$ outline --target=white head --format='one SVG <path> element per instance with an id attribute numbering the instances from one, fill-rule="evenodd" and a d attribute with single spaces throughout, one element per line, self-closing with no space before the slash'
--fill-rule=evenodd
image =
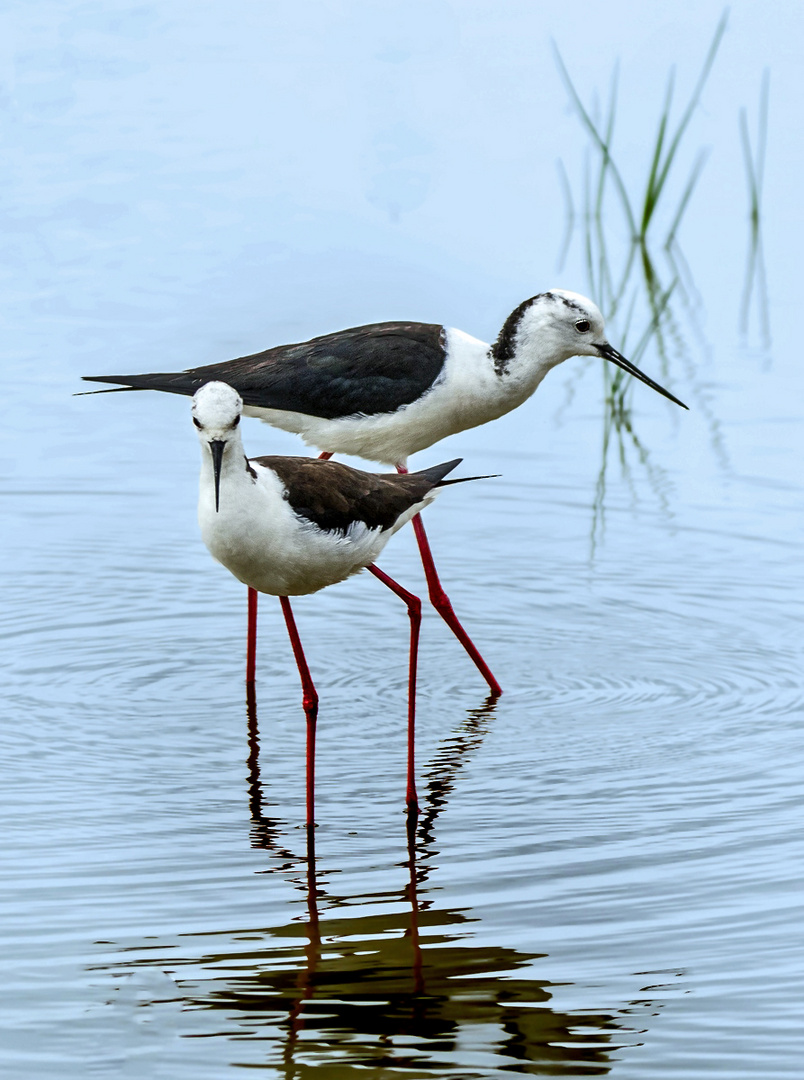
<path id="1" fill-rule="evenodd" d="M 679 400 L 643 373 L 610 345 L 606 337 L 604 319 L 598 307 L 588 298 L 568 290 L 552 289 L 526 300 L 508 317 L 492 350 L 495 370 L 503 377 L 510 367 L 512 372 L 518 360 L 534 363 L 544 372 L 573 356 L 596 356 L 610 361 L 669 399 L 686 408 Z"/>
<path id="2" fill-rule="evenodd" d="M 196 392 L 192 400 L 192 409 L 193 421 L 202 439 L 225 438 L 239 423 L 243 405 L 240 395 L 230 386 L 223 382 L 218 381 L 206 383 Z"/>
<path id="3" fill-rule="evenodd" d="M 240 448 L 240 438 L 238 429 L 243 406 L 241 397 L 231 386 L 222 382 L 210 382 L 201 387 L 195 394 L 192 401 L 193 422 L 197 430 L 203 453 L 210 452 L 214 473 L 216 509 L 219 510 L 220 488 L 220 477 L 224 453 L 228 445 Z"/>

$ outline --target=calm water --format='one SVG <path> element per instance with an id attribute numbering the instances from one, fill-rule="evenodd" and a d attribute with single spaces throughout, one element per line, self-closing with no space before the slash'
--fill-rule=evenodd
<path id="1" fill-rule="evenodd" d="M 304 822 L 304 725 L 297 676 L 276 601 L 261 599 L 257 695 L 245 698 L 245 591 L 202 549 L 195 521 L 197 450 L 186 401 L 139 394 L 73 398 L 82 373 L 180 368 L 383 317 L 444 320 L 489 339 L 520 299 L 555 283 L 588 289 L 579 232 L 559 273 L 564 221 L 555 157 L 580 181 L 585 143 L 549 56 L 551 33 L 586 96 L 603 90 L 616 57 L 622 58 L 622 155 L 638 177 L 670 64 L 685 88 L 693 81 L 721 9 L 680 6 L 677 24 L 605 17 L 590 5 L 582 42 L 548 6 L 303 4 L 296 15 L 247 4 L 236 21 L 213 6 L 39 3 L 7 6 L 3 37 L 3 336 L 4 366 L 2 688 L 2 1058 L 5 1077 L 221 1077 L 246 1066 L 277 1076 L 428 1076 L 799 1077 L 801 1069 L 802 914 L 802 470 L 804 391 L 797 320 L 802 211 L 792 188 L 801 130 L 787 103 L 800 100 L 800 16 L 787 5 L 738 5 L 690 136 L 689 165 L 702 144 L 713 150 L 681 235 L 686 272 L 665 380 L 692 408 L 686 415 L 638 386 L 626 428 L 607 427 L 598 368 L 568 361 L 518 413 L 421 454 L 422 465 L 463 454 L 467 471 L 502 475 L 445 492 L 427 518 L 443 581 L 506 692 L 496 703 L 435 613 L 424 616 L 419 706 L 419 828 L 409 844 L 403 817 L 407 622 L 404 606 L 365 575 L 295 605 L 320 698 L 315 851 L 308 851 Z M 756 290 L 747 334 L 739 332 L 749 235 L 736 112 L 744 104 L 754 125 L 760 76 L 771 65 L 771 115 L 763 224 L 770 335 L 763 332 Z M 381 565 L 410 587 L 424 588 L 412 537 L 397 536 Z M 243 438 L 253 453 L 300 452 L 300 443 L 249 420 Z M 615 346 L 639 336 L 624 320 L 611 328 Z M 650 348 L 639 363 L 658 376 L 662 359 Z"/>

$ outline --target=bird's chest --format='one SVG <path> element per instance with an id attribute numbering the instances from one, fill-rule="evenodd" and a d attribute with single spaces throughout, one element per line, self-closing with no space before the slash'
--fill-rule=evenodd
<path id="1" fill-rule="evenodd" d="M 203 539 L 211 554 L 237 577 L 247 583 L 261 571 L 282 563 L 292 551 L 292 532 L 287 514 L 271 500 L 262 497 L 262 493 L 257 485 L 249 485 L 249 490 L 235 490 L 233 485 L 222 484 L 218 511 L 211 499 L 203 495 L 199 501 L 199 523 Z"/>
<path id="2" fill-rule="evenodd" d="M 523 402 L 529 395 L 528 389 L 516 381 L 502 378 L 485 365 L 479 370 L 456 370 L 442 387 L 436 387 L 424 404 L 433 428 L 440 428 L 439 437 L 486 423 L 503 415 Z"/>
<path id="3" fill-rule="evenodd" d="M 368 530 L 359 530 L 348 538 L 337 532 L 326 532 L 298 517 L 284 500 L 279 505 L 274 498 L 262 500 L 257 490 L 247 502 L 235 502 L 227 506 L 221 502 L 220 513 L 215 513 L 214 506 L 199 505 L 199 521 L 204 541 L 213 557 L 243 583 L 261 592 L 282 596 L 305 595 L 345 579 L 372 559 L 378 540 Z"/>

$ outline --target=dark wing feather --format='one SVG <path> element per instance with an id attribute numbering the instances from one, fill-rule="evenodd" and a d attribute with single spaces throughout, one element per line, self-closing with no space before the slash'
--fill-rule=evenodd
<path id="1" fill-rule="evenodd" d="M 234 387 L 248 406 L 287 410 L 329 419 L 345 416 L 391 412 L 418 399 L 430 388 L 440 373 L 446 360 L 444 327 L 434 324 L 387 322 L 358 327 L 220 363 L 189 369 L 183 372 L 123 376 L 83 377 L 88 381 L 118 384 L 131 389 L 152 389 L 191 396 L 205 382 L 220 380 Z"/>
<path id="2" fill-rule="evenodd" d="M 406 474 L 372 474 L 336 462 L 304 457 L 263 456 L 250 459 L 250 463 L 265 466 L 275 472 L 285 487 L 287 500 L 296 514 L 310 521 L 323 530 L 345 533 L 355 521 L 364 522 L 369 528 L 385 530 L 392 527 L 401 515 L 442 482 L 444 477 L 459 464 L 461 458 L 418 472 Z"/>

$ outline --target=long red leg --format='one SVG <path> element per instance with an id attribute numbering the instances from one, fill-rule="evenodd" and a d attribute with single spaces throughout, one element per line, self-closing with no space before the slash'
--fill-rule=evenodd
<path id="1" fill-rule="evenodd" d="M 421 599 L 406 590 L 386 574 L 373 564 L 366 568 L 406 603 L 411 624 L 410 643 L 408 711 L 408 756 L 406 801 L 409 812 L 413 815 L 418 814 L 418 802 L 415 784 L 415 706 L 419 633 L 421 620 Z"/>
<path id="2" fill-rule="evenodd" d="M 316 722 L 318 708 L 318 695 L 312 680 L 288 597 L 280 596 L 280 601 L 301 680 L 303 691 L 303 706 L 307 721 L 307 738 L 306 761 L 307 780 L 306 801 L 306 818 L 308 827 L 314 827 L 315 738 Z"/>
<path id="3" fill-rule="evenodd" d="M 247 684 L 252 684 L 255 680 L 256 654 L 257 617 L 258 595 L 257 591 L 248 587 L 248 618 L 247 641 L 247 659 L 246 678 Z"/>
<path id="4" fill-rule="evenodd" d="M 483 658 L 456 616 L 451 603 L 440 581 L 420 515 L 417 515 L 411 520 L 418 545 L 427 582 L 430 601 L 457 638 L 486 681 L 493 695 L 498 696 L 502 693 L 502 689 Z M 407 469 L 397 464 L 397 472 L 406 473 Z"/>
<path id="5" fill-rule="evenodd" d="M 420 515 L 416 515 L 412 522 L 427 582 L 430 601 L 457 638 L 482 675 L 494 696 L 501 695 L 502 689 L 481 655 L 455 614 L 453 607 L 440 581 Z M 321 452 L 319 459 L 328 459 L 332 457 L 332 452 Z M 397 464 L 397 471 L 404 474 L 408 471 L 406 467 Z"/>

